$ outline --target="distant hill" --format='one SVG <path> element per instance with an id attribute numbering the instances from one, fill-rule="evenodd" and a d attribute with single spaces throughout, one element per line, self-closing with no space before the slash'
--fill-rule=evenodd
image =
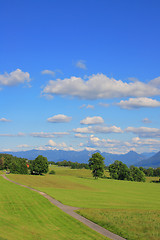
<path id="1" fill-rule="evenodd" d="M 133 151 L 131 151 L 125 154 L 114 154 L 103 152 L 102 153 L 99 151 L 89 151 L 85 150 L 81 151 L 74 151 L 54 150 L 36 150 L 32 149 L 34 150 L 15 152 L 8 152 L 6 153 L 11 154 L 14 156 L 25 158 L 31 160 L 35 159 L 38 155 L 42 155 L 45 157 L 47 157 L 48 161 L 54 161 L 54 162 L 66 160 L 69 161 L 83 163 L 88 163 L 89 158 L 91 157 L 94 152 L 100 152 L 105 159 L 105 164 L 108 165 L 112 163 L 116 160 L 122 161 L 124 163 L 128 166 L 137 164 L 141 161 L 145 159 L 145 157 L 143 154 L 139 154 Z"/>
<path id="2" fill-rule="evenodd" d="M 147 159 L 141 161 L 136 164 L 136 166 L 140 166 L 148 168 L 148 167 L 152 167 L 155 168 L 160 167 L 160 150 L 159 152 L 155 154 L 151 157 Z"/>

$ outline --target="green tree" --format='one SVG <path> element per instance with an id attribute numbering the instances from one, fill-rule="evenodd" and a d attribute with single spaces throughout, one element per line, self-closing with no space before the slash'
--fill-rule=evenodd
<path id="1" fill-rule="evenodd" d="M 3 170 L 4 168 L 4 156 L 1 156 L 0 159 L 0 170 Z"/>
<path id="2" fill-rule="evenodd" d="M 13 158 L 8 167 L 9 167 L 11 173 L 20 174 L 28 174 L 28 171 L 26 159 L 22 158 L 13 157 Z"/>
<path id="3" fill-rule="evenodd" d="M 31 174 L 41 175 L 43 173 L 47 173 L 49 169 L 48 166 L 48 162 L 47 158 L 42 156 L 43 155 L 39 155 L 35 160 L 33 160 L 30 166 Z"/>
<path id="4" fill-rule="evenodd" d="M 89 167 L 92 171 L 93 178 L 94 176 L 96 180 L 98 177 L 102 177 L 104 174 L 104 159 L 105 159 L 101 154 L 97 152 L 97 153 L 92 154 L 92 156 L 89 160 Z"/>
<path id="5" fill-rule="evenodd" d="M 145 182 L 146 178 L 145 180 L 145 175 L 143 171 L 142 171 L 137 167 L 131 166 L 130 168 L 130 172 L 131 180 L 139 182 Z"/>
<path id="6" fill-rule="evenodd" d="M 120 161 L 116 160 L 113 164 L 109 165 L 109 170 L 111 178 L 119 180 L 130 180 L 130 172 L 126 164 L 125 164 Z"/>

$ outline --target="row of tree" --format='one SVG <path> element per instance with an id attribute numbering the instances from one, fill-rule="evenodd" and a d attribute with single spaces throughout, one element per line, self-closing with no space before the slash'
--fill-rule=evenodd
<path id="1" fill-rule="evenodd" d="M 47 158 L 40 155 L 34 160 L 30 161 L 24 158 L 21 158 L 15 157 L 9 154 L 0 154 L 0 170 L 6 169 L 7 170 L 11 173 L 18 174 L 35 174 L 39 175 L 40 174 L 47 173 L 49 169 L 48 166 L 49 165 L 48 162 Z"/>
<path id="2" fill-rule="evenodd" d="M 70 169 L 81 169 L 86 168 L 84 169 L 89 169 L 89 165 L 85 163 L 71 162 L 72 161 L 62 160 L 64 161 L 59 161 L 55 163 L 56 162 L 49 162 L 52 164 L 59 166 L 65 166 L 66 167 L 67 166 L 72 168 Z"/>
<path id="3" fill-rule="evenodd" d="M 145 182 L 145 176 L 144 172 L 137 167 L 133 166 L 132 165 L 129 169 L 126 164 L 125 164 L 120 161 L 116 160 L 113 164 L 109 165 L 109 167 L 110 177 L 114 179 L 121 180 L 135 181 L 140 182 Z"/>

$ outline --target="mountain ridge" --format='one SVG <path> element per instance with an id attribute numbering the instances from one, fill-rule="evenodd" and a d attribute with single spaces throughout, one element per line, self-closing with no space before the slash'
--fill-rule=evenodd
<path id="1" fill-rule="evenodd" d="M 147 154 L 152 157 L 148 158 L 146 153 L 139 154 L 134 151 L 129 151 L 128 153 L 122 154 L 114 154 L 105 152 L 101 152 L 99 150 L 93 151 L 84 150 L 80 151 L 75 151 L 55 150 L 39 150 L 33 149 L 31 150 L 26 151 L 8 152 L 2 152 L 4 153 L 11 154 L 14 156 L 25 158 L 31 160 L 35 159 L 38 155 L 42 155 L 45 157 L 47 157 L 48 161 L 52 161 L 56 162 L 65 160 L 75 162 L 84 163 L 88 163 L 89 158 L 91 157 L 93 153 L 98 152 L 100 152 L 102 156 L 105 157 L 105 164 L 107 165 L 111 164 L 116 160 L 122 161 L 124 163 L 128 166 L 134 165 L 137 166 L 142 166 L 140 165 L 147 167 L 151 165 L 156 166 L 154 167 L 160 166 L 160 152 L 155 154 L 151 153 Z M 154 161 L 156 161 L 155 165 Z M 156 157 L 154 156 L 157 155 Z M 157 160 L 154 159 L 156 158 Z"/>

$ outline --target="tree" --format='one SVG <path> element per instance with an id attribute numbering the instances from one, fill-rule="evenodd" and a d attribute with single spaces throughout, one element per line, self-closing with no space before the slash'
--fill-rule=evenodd
<path id="1" fill-rule="evenodd" d="M 3 170 L 4 168 L 4 156 L 1 156 L 0 159 L 0 170 Z"/>
<path id="2" fill-rule="evenodd" d="M 13 157 L 13 158 L 8 167 L 9 167 L 11 173 L 20 174 L 28 174 L 28 171 L 26 159 L 22 158 Z"/>
<path id="3" fill-rule="evenodd" d="M 116 160 L 113 164 L 109 165 L 109 170 L 111 178 L 119 180 L 130 180 L 130 172 L 126 164 L 125 164 L 120 161 Z"/>
<path id="4" fill-rule="evenodd" d="M 101 154 L 97 152 L 97 153 L 92 154 L 92 156 L 89 160 L 89 168 L 92 170 L 93 178 L 94 176 L 96 180 L 98 177 L 102 177 L 104 173 L 104 159 L 105 159 Z"/>
<path id="5" fill-rule="evenodd" d="M 47 158 L 42 156 L 43 155 L 39 155 L 35 160 L 33 160 L 30 166 L 31 174 L 41 175 L 43 173 L 47 173 L 49 169 L 48 166 L 48 162 Z"/>
<path id="6" fill-rule="evenodd" d="M 145 182 L 146 178 L 145 180 L 145 175 L 143 171 L 142 171 L 137 167 L 131 166 L 130 169 L 131 180 L 139 182 Z"/>

